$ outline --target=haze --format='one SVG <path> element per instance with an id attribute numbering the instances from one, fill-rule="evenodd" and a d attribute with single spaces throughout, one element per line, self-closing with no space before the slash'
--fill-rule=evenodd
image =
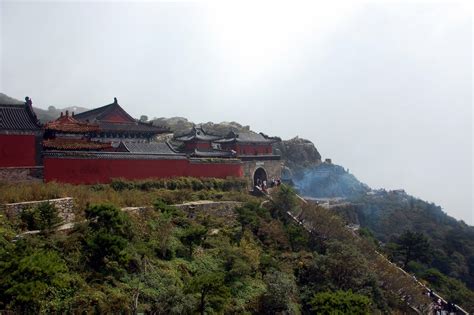
<path id="1" fill-rule="evenodd" d="M 268 134 L 289 138 L 298 135 L 313 141 L 322 155 L 347 168 L 361 180 L 375 188 L 403 188 L 409 193 L 442 206 L 448 214 L 474 225 L 472 186 L 473 169 L 472 100 L 472 8 L 465 2 L 388 1 L 336 2 L 307 5 L 290 3 L 237 2 L 225 5 L 214 2 L 19 2 L 1 1 L 1 52 L 0 91 L 16 98 L 31 97 L 35 106 L 46 108 L 51 105 L 62 107 L 75 105 L 91 108 L 109 104 L 116 96 L 123 107 L 137 118 L 144 113 L 150 117 L 182 116 L 196 122 L 236 121 Z"/>

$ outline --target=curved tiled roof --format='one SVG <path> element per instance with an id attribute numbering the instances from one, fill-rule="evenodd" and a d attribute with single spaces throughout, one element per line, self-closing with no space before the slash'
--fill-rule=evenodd
<path id="1" fill-rule="evenodd" d="M 40 130 L 41 126 L 31 106 L 31 103 L 30 103 L 20 105 L 18 104 L 0 104 L 0 130 L 16 130 L 35 131 Z"/>
<path id="2" fill-rule="evenodd" d="M 151 160 L 160 160 L 164 159 L 167 160 L 171 159 L 176 160 L 180 160 L 187 159 L 186 156 L 177 154 L 173 155 L 147 154 L 134 153 L 124 152 L 95 152 L 73 151 L 45 151 L 44 154 L 45 157 L 56 157 L 60 158 L 81 159 L 123 159 L 144 160 L 142 159 Z"/>
<path id="3" fill-rule="evenodd" d="M 131 153 L 152 154 L 175 155 L 181 155 L 173 150 L 170 145 L 166 142 L 121 142 L 118 149 L 124 149 Z"/>
<path id="4" fill-rule="evenodd" d="M 77 114 L 73 117 L 77 120 L 98 124 L 101 132 L 117 132 L 140 133 L 147 133 L 156 134 L 166 132 L 170 130 L 161 127 L 155 126 L 150 123 L 146 123 L 138 121 L 128 114 L 118 103 L 115 97 L 114 103 L 97 108 Z M 113 115 L 114 119 L 110 119 Z"/>
<path id="5" fill-rule="evenodd" d="M 204 151 L 195 149 L 195 150 L 192 154 L 192 156 L 199 157 L 211 157 L 209 158 L 216 157 L 222 158 L 225 157 L 229 158 L 233 157 L 235 158 L 236 157 L 236 153 L 231 151 L 215 150 Z"/>
<path id="6" fill-rule="evenodd" d="M 69 116 L 67 112 L 64 116 L 61 112 L 61 117 L 54 121 L 45 124 L 44 129 L 48 130 L 71 133 L 76 133 L 95 132 L 99 131 L 99 125 L 95 124 L 91 124 L 78 121 L 73 116 Z"/>
<path id="7" fill-rule="evenodd" d="M 120 115 L 124 120 L 126 122 L 132 123 L 136 122 L 134 118 L 129 115 L 118 103 L 116 97 L 113 103 L 100 107 L 87 111 L 80 113 L 75 116 L 76 119 L 84 121 L 88 121 L 92 122 L 97 121 L 106 121 L 104 119 L 107 115 L 112 113 Z"/>
<path id="8" fill-rule="evenodd" d="M 275 142 L 278 140 L 265 137 L 264 135 L 251 132 L 242 132 L 236 133 L 234 132 L 230 132 L 227 136 L 214 142 L 219 143 L 227 143 L 231 142 L 250 143 L 261 143 L 270 144 Z"/>
<path id="9" fill-rule="evenodd" d="M 76 139 L 54 138 L 56 139 L 43 140 L 43 148 L 51 150 L 85 150 L 96 151 L 100 150 L 113 149 L 110 143 L 99 142 L 82 139 Z"/>
<path id="10" fill-rule="evenodd" d="M 222 138 L 222 137 L 206 133 L 202 128 L 203 127 L 193 127 L 191 131 L 187 134 L 176 138 L 176 140 L 185 142 L 194 140 L 207 141 L 213 141 Z"/>

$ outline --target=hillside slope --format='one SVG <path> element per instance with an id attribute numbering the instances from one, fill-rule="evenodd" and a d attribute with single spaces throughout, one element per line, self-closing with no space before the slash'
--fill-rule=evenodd
<path id="1" fill-rule="evenodd" d="M 385 251 L 397 261 L 399 254 L 397 250 L 397 243 L 406 231 L 418 232 L 425 237 L 429 243 L 426 259 L 419 260 L 415 258 L 405 267 L 410 271 L 431 282 L 437 288 L 443 291 L 451 299 L 474 307 L 468 299 L 474 298 L 474 292 L 470 291 L 474 289 L 474 227 L 468 225 L 449 216 L 438 206 L 411 196 L 402 190 L 393 191 L 377 190 L 372 190 L 366 185 L 360 182 L 340 166 L 323 163 L 317 167 L 309 169 L 301 179 L 295 181 L 295 185 L 305 196 L 317 198 L 344 198 L 343 202 L 331 206 L 332 210 L 339 214 L 349 223 L 359 224 L 363 228 L 368 228 L 378 240 L 386 244 Z M 450 277 L 457 279 L 466 285 L 471 289 L 463 288 L 461 284 L 452 281 L 436 273 L 437 270 Z"/>
<path id="2" fill-rule="evenodd" d="M 20 313 L 133 313 L 140 312 L 164 314 L 307 314 L 324 312 L 328 300 L 332 301 L 332 308 L 351 313 L 404 313 L 409 311 L 408 302 L 424 308 L 430 303 L 410 277 L 401 277 L 386 265 L 373 257 L 375 247 L 372 243 L 346 229 L 338 216 L 319 207 L 312 207 L 308 219 L 314 223 L 315 234 L 309 234 L 300 226 L 288 220 L 284 212 L 295 207 L 296 196 L 284 186 L 275 192 L 273 204 L 248 195 L 238 181 L 200 180 L 188 178 L 165 181 L 129 182 L 117 181 L 110 185 L 82 186 L 43 184 L 39 190 L 37 184 L 23 184 L 16 187 L 0 186 L 0 196 L 17 196 L 19 191 L 35 191 L 46 196 L 67 194 L 78 199 L 85 197 L 95 201 L 95 205 L 80 201 L 76 213 L 81 222 L 67 232 L 56 232 L 51 222 L 56 222 L 53 210 L 47 206 L 29 212 L 16 220 L 0 217 L 0 300 L 0 308 Z M 201 198 L 246 200 L 241 207 L 211 211 L 195 208 L 189 212 L 168 203 L 196 200 Z M 109 202 L 131 202 L 150 201 L 150 195 L 155 198 L 154 205 L 134 211 L 123 211 Z M 41 234 L 16 236 L 25 226 L 38 227 Z"/>

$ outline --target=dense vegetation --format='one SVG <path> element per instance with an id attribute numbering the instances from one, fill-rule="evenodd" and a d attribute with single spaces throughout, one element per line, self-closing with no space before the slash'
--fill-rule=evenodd
<path id="1" fill-rule="evenodd" d="M 304 195 L 322 198 L 341 197 L 346 199 L 341 201 L 339 206 L 333 206 L 332 210 L 338 213 L 348 223 L 360 224 L 365 234 L 372 237 L 381 243 L 381 248 L 391 260 L 419 278 L 429 282 L 432 288 L 446 298 L 472 310 L 474 309 L 474 227 L 468 225 L 449 216 L 438 206 L 413 197 L 407 194 L 403 190 L 393 191 L 378 190 L 372 191 L 341 167 L 336 165 L 323 164 L 307 172 L 301 180 L 296 183 Z"/>
<path id="2" fill-rule="evenodd" d="M 365 195 L 353 200 L 354 205 L 344 207 L 341 213 L 349 214 L 363 226 L 369 228 L 376 238 L 383 242 L 385 251 L 391 258 L 395 262 L 420 278 L 430 282 L 431 286 L 448 299 L 474 310 L 474 228 L 452 218 L 445 214 L 440 207 L 413 197 L 401 191 L 395 192 L 381 191 L 374 195 Z"/>
<path id="3" fill-rule="evenodd" d="M 177 201 L 162 199 L 179 190 L 164 189 L 150 181 L 147 185 L 119 181 L 98 187 L 44 185 L 42 194 L 49 196 L 74 192 L 78 194 L 94 191 L 100 203 L 78 202 L 78 217 L 85 219 L 71 230 L 57 233 L 53 228 L 58 222 L 50 205 L 44 205 L 15 220 L 0 219 L 0 309 L 9 309 L 21 313 L 81 313 L 86 312 L 171 314 L 248 313 L 327 314 L 337 309 L 342 313 L 363 314 L 377 310 L 384 312 L 405 309 L 406 304 L 397 294 L 401 285 L 413 301 L 425 303 L 419 291 L 408 278 L 404 280 L 376 257 L 370 238 L 356 236 L 344 227 L 341 219 L 325 209 L 306 205 L 302 208 L 291 189 L 284 186 L 273 197 L 274 202 L 263 202 L 240 191 L 236 180 L 221 184 L 222 190 L 201 187 L 183 189 L 191 198 L 199 198 L 199 192 L 222 194 L 222 198 L 240 195 L 238 199 L 247 201 L 230 216 L 209 215 L 203 212 L 192 218 L 171 204 Z M 122 202 L 112 191 L 129 196 L 140 196 L 144 193 L 154 196 L 153 207 L 141 212 L 123 212 L 107 198 Z M 318 232 L 312 233 L 289 220 L 286 211 L 296 213 L 304 210 Z M 41 234 L 16 237 L 26 223 L 42 229 Z M 8 192 L 10 188 L 3 186 L 0 190 Z M 27 190 L 28 184 L 20 189 Z"/>

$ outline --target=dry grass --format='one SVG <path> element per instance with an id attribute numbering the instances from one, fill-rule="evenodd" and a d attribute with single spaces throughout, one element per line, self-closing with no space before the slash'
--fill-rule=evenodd
<path id="1" fill-rule="evenodd" d="M 110 203 L 122 207 L 151 205 L 156 199 L 161 199 L 170 204 L 182 203 L 187 201 L 206 200 L 227 200 L 248 201 L 252 199 L 245 190 L 245 182 L 239 179 L 224 180 L 220 179 L 205 179 L 201 180 L 193 178 L 179 178 L 170 180 L 130 181 L 117 180 L 108 185 L 74 185 L 51 182 L 47 183 L 18 183 L 12 184 L 0 183 L 0 204 L 68 197 L 73 197 L 78 211 L 84 210 L 88 204 Z"/>

